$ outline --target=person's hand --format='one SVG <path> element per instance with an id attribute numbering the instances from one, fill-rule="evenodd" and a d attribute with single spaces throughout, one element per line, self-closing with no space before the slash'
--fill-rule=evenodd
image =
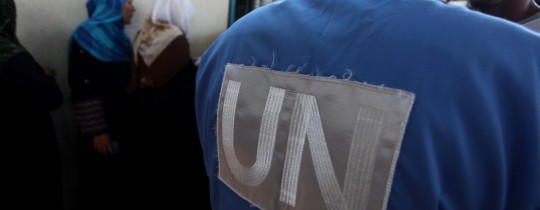
<path id="1" fill-rule="evenodd" d="M 113 151 L 111 142 L 110 137 L 107 132 L 103 134 L 97 135 L 93 137 L 93 146 L 95 151 L 105 156 L 108 156 L 113 155 Z"/>
<path id="2" fill-rule="evenodd" d="M 50 77 L 55 77 L 56 75 L 56 70 L 53 68 L 45 66 L 42 67 L 45 74 L 46 75 Z"/>

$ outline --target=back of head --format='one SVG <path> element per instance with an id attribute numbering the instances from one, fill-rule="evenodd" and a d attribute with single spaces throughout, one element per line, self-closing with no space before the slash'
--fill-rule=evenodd
<path id="1" fill-rule="evenodd" d="M 251 12 L 234 23 L 204 54 L 198 71 L 196 104 L 198 124 L 207 167 L 214 189 L 213 205 L 227 209 L 249 209 L 251 204 L 266 209 L 323 209 L 358 203 L 368 209 L 379 209 L 387 204 L 388 209 L 540 209 L 540 187 L 540 172 L 540 55 L 540 37 L 515 24 L 434 0 L 342 0 L 295 0 L 273 3 Z M 408 121 L 395 119 L 396 112 L 380 111 L 391 102 L 377 104 L 372 93 L 353 98 L 369 105 L 352 110 L 339 96 L 350 93 L 362 85 L 371 90 L 394 92 L 402 98 L 411 92 L 415 97 Z M 364 108 L 385 112 L 383 118 L 405 126 L 401 138 L 399 129 L 391 129 L 381 120 L 362 115 Z M 358 177 L 368 183 L 362 190 L 350 191 L 349 180 L 356 169 L 362 171 Z M 267 153 L 255 143 L 273 135 L 274 128 L 276 137 L 275 144 Z M 297 108 L 315 113 L 313 123 L 295 127 L 302 119 Z M 322 132 L 293 138 L 296 130 L 318 126 Z M 337 146 L 355 141 L 364 142 L 365 150 L 356 157 L 351 145 Z M 332 96 L 319 97 L 321 92 L 343 83 L 347 84 Z M 388 146 L 388 140 L 397 136 L 402 140 L 395 151 Z M 381 127 L 376 126 L 355 131 L 367 121 L 381 123 Z M 288 157 L 288 148 L 304 155 L 295 160 Z M 276 110 L 276 126 L 269 126 L 274 112 L 265 110 Z M 320 160 L 334 166 L 318 170 Z M 268 172 L 263 170 L 266 156 L 270 157 Z M 397 157 L 396 163 L 385 165 L 381 159 L 390 160 Z M 301 181 L 296 182 L 290 171 L 300 174 Z M 300 96 L 317 102 L 310 105 Z M 250 125 L 252 129 L 228 124 Z M 283 103 L 275 106 L 277 99 L 282 98 Z M 321 187 L 310 188 L 309 182 Z M 261 90 L 265 84 L 271 88 Z M 383 204 L 372 208 L 373 203 Z M 390 168 L 381 172 L 382 166 Z M 239 149 L 243 142 L 248 145 Z M 342 124 L 350 119 L 352 123 Z"/>
<path id="2" fill-rule="evenodd" d="M 540 7 L 536 4 L 534 0 L 468 0 L 469 4 L 471 8 L 480 11 L 484 13 L 516 22 L 519 22 L 535 14 L 540 12 Z"/>
<path id="3" fill-rule="evenodd" d="M 192 5 L 191 0 L 157 0 L 154 5 L 151 18 L 153 22 L 165 22 L 173 25 L 181 29 L 184 34 L 187 34 L 189 29 L 191 19 L 195 12 L 194 6 Z"/>
<path id="4" fill-rule="evenodd" d="M 501 2 L 505 0 L 469 0 L 470 4 L 476 7 L 481 6 L 488 6 L 496 4 Z"/>

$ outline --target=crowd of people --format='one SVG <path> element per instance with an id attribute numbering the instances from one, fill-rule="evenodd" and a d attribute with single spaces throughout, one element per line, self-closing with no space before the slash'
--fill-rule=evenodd
<path id="1" fill-rule="evenodd" d="M 68 78 L 72 108 L 78 128 L 77 149 L 77 210 L 130 209 L 136 208 L 155 209 L 182 208 L 182 201 L 201 200 L 200 209 L 210 209 L 208 194 L 208 179 L 205 173 L 195 120 L 194 108 L 195 80 L 197 69 L 192 60 L 187 37 L 190 20 L 194 13 L 194 8 L 190 0 L 156 0 L 152 13 L 133 44 L 123 29 L 131 23 L 135 10 L 133 0 L 87 0 L 88 19 L 77 26 L 69 40 L 68 59 Z M 14 0 L 0 0 L 0 94 L 4 99 L 2 105 L 3 134 L 17 137 L 5 144 L 7 154 L 17 157 L 18 161 L 6 161 L 6 179 L 1 190 L 9 195 L 1 205 L 26 209 L 63 209 L 62 196 L 62 172 L 60 154 L 50 111 L 57 109 L 63 103 L 63 95 L 55 79 L 54 68 L 40 66 L 18 40 L 16 34 L 16 9 Z M 184 197 L 181 189 L 186 189 L 185 180 L 190 182 L 194 193 Z M 182 171 L 182 165 L 188 172 Z"/>
<path id="2" fill-rule="evenodd" d="M 540 6 L 533 0 L 469 0 L 466 9 L 437 0 L 281 0 L 264 6 L 249 13 L 230 26 L 204 53 L 199 65 L 194 64 L 187 36 L 195 9 L 190 0 L 154 0 L 152 11 L 132 40 L 126 34 L 125 27 L 131 24 L 136 9 L 134 0 L 86 0 L 88 19 L 78 25 L 69 38 L 67 79 L 69 86 L 71 107 L 77 126 L 77 190 L 78 210 L 130 209 L 182 209 L 188 203 L 196 203 L 196 209 L 488 209 L 540 210 L 540 17 Z M 39 64 L 16 36 L 16 4 L 14 0 L 0 0 L 0 117 L 4 146 L 1 206 L 25 209 L 62 209 L 62 162 L 51 112 L 58 109 L 65 102 L 54 68 Z"/>

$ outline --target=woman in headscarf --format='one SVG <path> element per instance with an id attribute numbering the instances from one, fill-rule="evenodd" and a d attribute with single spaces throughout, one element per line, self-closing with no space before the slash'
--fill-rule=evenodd
<path id="1" fill-rule="evenodd" d="M 132 184 L 138 189 L 132 191 L 137 195 L 138 206 L 151 207 L 155 209 L 180 209 L 186 202 L 199 201 L 206 201 L 197 205 L 197 209 L 209 209 L 208 179 L 204 171 L 201 147 L 198 138 L 194 110 L 194 103 L 196 68 L 190 56 L 189 44 L 186 36 L 189 30 L 189 22 L 195 10 L 189 0 L 157 0 L 154 5 L 152 13 L 135 39 L 134 46 L 130 81 L 128 89 L 136 98 L 135 109 L 137 138 L 132 151 L 135 171 L 131 173 L 140 177 Z M 187 190 L 188 196 L 184 194 Z"/>
<path id="2" fill-rule="evenodd" d="M 125 141 L 127 134 L 125 130 L 126 118 L 126 100 L 128 95 L 125 87 L 128 82 L 131 50 L 132 46 L 124 31 L 124 26 L 130 22 L 135 10 L 132 4 L 132 0 L 90 0 L 86 3 L 89 19 L 81 23 L 77 28 L 70 39 L 69 57 L 69 84 L 71 88 L 71 99 L 80 134 L 79 143 L 78 165 L 79 173 L 79 204 L 82 209 L 100 209 L 117 208 L 122 196 L 120 192 L 120 173 L 121 163 L 118 155 L 119 149 Z"/>
<path id="3" fill-rule="evenodd" d="M 32 56 L 21 44 L 16 35 L 16 8 L 13 0 L 0 0 L 0 125 L 0 129 L 2 144 L 1 158 L 2 176 L 0 183 L 0 190 L 3 196 L 0 209 L 6 209 L 16 207 L 22 209 L 61 209 L 62 202 L 61 198 L 61 166 L 59 150 L 50 111 L 57 109 L 63 101 L 62 93 L 54 78 L 54 74 L 46 69 L 41 67 Z"/>

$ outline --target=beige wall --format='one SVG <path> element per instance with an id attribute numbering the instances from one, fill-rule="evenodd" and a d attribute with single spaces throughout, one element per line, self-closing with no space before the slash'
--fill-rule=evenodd
<path id="1" fill-rule="evenodd" d="M 75 164 L 74 159 L 76 131 L 75 122 L 72 115 L 69 97 L 70 92 L 67 81 L 67 45 L 69 37 L 78 24 L 88 18 L 85 6 L 87 0 L 15 0 L 18 12 L 17 27 L 17 33 L 20 40 L 40 64 L 50 66 L 56 69 L 58 74 L 57 78 L 65 97 L 64 102 L 60 109 L 54 112 L 53 115 L 61 149 L 63 153 L 66 193 L 65 197 L 67 210 L 74 207 L 72 193 L 75 176 L 74 171 Z M 229 0 L 192 0 L 197 11 L 192 21 L 190 33 L 188 37 L 191 52 L 193 57 L 201 56 L 208 46 L 226 29 L 229 4 Z M 127 33 L 131 40 L 150 13 L 155 0 L 133 0 L 136 11 L 131 25 L 126 27 Z"/>

